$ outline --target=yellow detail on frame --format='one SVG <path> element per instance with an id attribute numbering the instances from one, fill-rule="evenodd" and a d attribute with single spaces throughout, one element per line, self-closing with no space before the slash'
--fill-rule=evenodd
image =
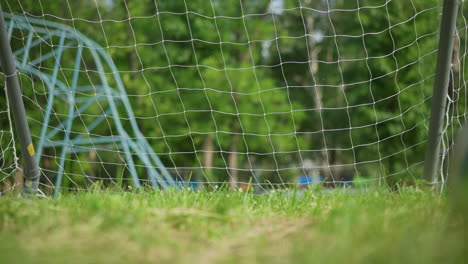
<path id="1" fill-rule="evenodd" d="M 29 152 L 30 156 L 32 156 L 36 153 L 35 152 L 32 142 L 27 148 L 28 152 Z"/>

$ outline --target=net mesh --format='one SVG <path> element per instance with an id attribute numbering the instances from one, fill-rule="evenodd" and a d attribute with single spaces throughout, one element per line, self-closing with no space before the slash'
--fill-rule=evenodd
<path id="1" fill-rule="evenodd" d="M 12 47 L 16 57 L 30 125 L 42 173 L 41 188 L 46 192 L 86 189 L 94 185 L 117 188 L 186 186 L 192 188 L 210 188 L 224 184 L 233 188 L 254 189 L 260 192 L 270 188 L 304 187 L 318 184 L 328 187 L 357 185 L 414 183 L 421 179 L 427 135 L 434 78 L 442 4 L 436 0 L 385 1 L 341 0 L 284 0 L 224 1 L 218 0 L 140 1 L 89 0 L 83 1 L 7 0 L 2 6 L 6 16 Z M 460 1 L 448 103 L 446 112 L 440 181 L 445 181 L 453 135 L 466 119 L 465 61 L 467 49 L 467 27 L 465 2 Z M 4 191 L 12 186 L 18 166 L 8 111 L 2 108 L 0 189 Z"/>
<path id="2" fill-rule="evenodd" d="M 0 98 L 2 104 L 2 108 L 0 108 L 0 121 L 2 124 L 2 129 L 0 129 L 0 182 L 3 185 L 0 189 L 0 195 L 8 191 L 12 190 L 16 188 L 21 188 L 22 183 L 18 180 L 17 173 L 20 171 L 18 163 L 18 159 L 15 147 L 15 142 L 12 125 L 8 102 L 6 95 L 7 93 L 6 89 L 3 89 L 4 97 Z M 6 76 L 2 73 L 3 78 Z"/>

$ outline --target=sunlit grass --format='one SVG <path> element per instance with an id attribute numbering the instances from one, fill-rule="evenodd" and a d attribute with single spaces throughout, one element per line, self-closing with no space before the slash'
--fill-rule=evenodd
<path id="1" fill-rule="evenodd" d="M 452 213 L 445 197 L 413 188 L 394 193 L 379 190 L 356 193 L 338 192 L 323 194 L 317 191 L 302 193 L 292 191 L 258 195 L 243 192 L 221 191 L 215 192 L 175 191 L 133 193 L 91 192 L 65 195 L 53 200 L 22 199 L 10 197 L 0 198 L 0 255 L 3 263 L 227 263 L 453 263 L 464 263 L 468 255 L 465 238 L 466 229 L 463 225 L 463 218 Z"/>

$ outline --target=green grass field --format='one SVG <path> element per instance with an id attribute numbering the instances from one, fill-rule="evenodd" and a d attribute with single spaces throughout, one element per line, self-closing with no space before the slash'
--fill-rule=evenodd
<path id="1" fill-rule="evenodd" d="M 464 219 L 460 214 L 454 214 L 446 198 L 413 188 L 399 192 L 369 191 L 360 195 L 338 192 L 325 195 L 317 192 L 295 193 L 278 192 L 261 196 L 248 193 L 223 191 L 215 192 L 174 191 L 135 193 L 90 192 L 63 196 L 55 200 L 0 197 L 0 263 L 466 263 L 468 255 L 465 237 L 467 232 L 463 225 Z"/>

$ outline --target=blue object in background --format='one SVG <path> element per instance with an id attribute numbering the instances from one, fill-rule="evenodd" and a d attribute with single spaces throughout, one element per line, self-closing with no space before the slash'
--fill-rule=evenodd
<path id="1" fill-rule="evenodd" d="M 194 190 L 198 190 L 199 184 L 199 182 L 195 180 L 191 179 L 188 182 L 183 179 L 179 177 L 178 176 L 175 180 L 177 184 L 178 185 L 183 187 L 187 187 L 192 189 Z"/>
<path id="2" fill-rule="evenodd" d="M 191 179 L 188 184 L 188 187 L 194 190 L 198 190 L 199 186 L 199 182 Z"/>
<path id="3" fill-rule="evenodd" d="M 353 183 L 353 181 L 351 180 L 345 180 L 340 182 L 340 187 L 347 188 L 347 187 L 351 187 Z"/>
<path id="4" fill-rule="evenodd" d="M 323 177 L 321 176 L 314 177 L 312 176 L 299 176 L 298 181 L 299 186 L 307 186 L 311 184 L 318 184 L 323 181 Z"/>
<path id="5" fill-rule="evenodd" d="M 301 186 L 308 185 L 312 183 L 313 182 L 313 178 L 310 176 L 299 176 L 298 180 L 298 184 Z"/>
<path id="6" fill-rule="evenodd" d="M 178 185 L 180 186 L 184 186 L 185 184 L 184 180 L 182 178 L 178 177 L 175 179 L 175 180 Z"/>

